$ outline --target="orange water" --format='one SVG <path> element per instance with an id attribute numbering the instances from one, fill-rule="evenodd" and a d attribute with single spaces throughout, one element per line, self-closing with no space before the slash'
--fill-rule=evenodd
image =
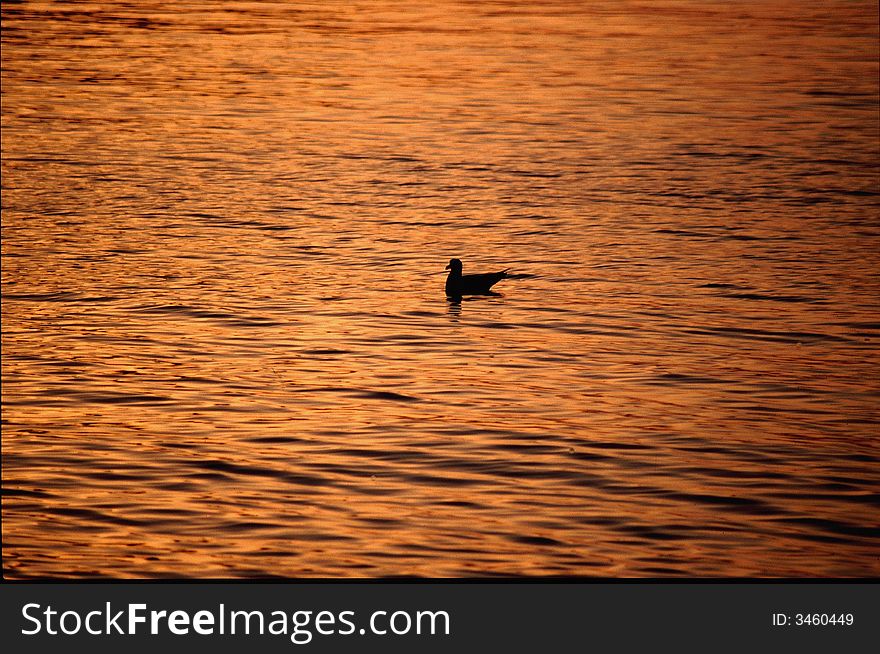
<path id="1" fill-rule="evenodd" d="M 622 576 L 875 576 L 879 573 L 880 223 L 877 2 L 846 2 L 396 2 L 2 3 L 3 566 L 6 577 L 147 577 L 581 575 Z M 443 268 L 452 256 L 463 258 L 466 273 L 510 267 L 531 277 L 501 282 L 498 296 L 446 301 Z"/>

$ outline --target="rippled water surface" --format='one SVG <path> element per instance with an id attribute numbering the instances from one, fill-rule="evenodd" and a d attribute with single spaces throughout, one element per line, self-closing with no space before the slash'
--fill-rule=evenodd
<path id="1" fill-rule="evenodd" d="M 8 578 L 41 577 L 503 575 L 692 576 L 876 576 L 880 571 L 880 364 L 880 178 L 878 174 L 878 11 L 877 2 L 656 2 L 408 2 L 4 2 L 2 38 L 3 567 Z M 499 295 L 446 301 L 443 269 L 451 256 L 464 259 L 465 273 L 509 268 L 526 276 L 498 284 Z"/>

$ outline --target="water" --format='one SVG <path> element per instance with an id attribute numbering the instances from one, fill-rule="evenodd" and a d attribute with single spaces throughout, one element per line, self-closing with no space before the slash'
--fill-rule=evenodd
<path id="1" fill-rule="evenodd" d="M 5 577 L 150 577 L 580 575 L 619 576 L 874 576 L 878 575 L 880 375 L 880 203 L 877 2 L 558 2 L 404 3 L 370 0 L 360 3 L 2 3 L 3 342 L 3 561 Z M 499 296 L 445 300 L 443 268 L 451 257 L 463 258 L 466 273 L 510 268 L 528 278 L 502 281 Z"/>

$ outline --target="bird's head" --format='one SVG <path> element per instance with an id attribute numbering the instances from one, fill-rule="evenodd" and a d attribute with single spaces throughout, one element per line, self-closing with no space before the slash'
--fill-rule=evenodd
<path id="1" fill-rule="evenodd" d="M 461 272 L 462 268 L 462 263 L 460 259 L 452 258 L 446 267 L 445 270 L 450 270 L 454 272 Z"/>

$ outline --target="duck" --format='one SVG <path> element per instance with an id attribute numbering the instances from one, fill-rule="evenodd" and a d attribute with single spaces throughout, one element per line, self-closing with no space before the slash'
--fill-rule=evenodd
<path id="1" fill-rule="evenodd" d="M 490 288 L 503 279 L 509 277 L 507 269 L 498 272 L 462 275 L 463 264 L 459 258 L 452 258 L 446 268 L 449 272 L 445 287 L 446 295 L 450 297 L 459 297 L 463 295 L 480 295 L 493 294 Z"/>

